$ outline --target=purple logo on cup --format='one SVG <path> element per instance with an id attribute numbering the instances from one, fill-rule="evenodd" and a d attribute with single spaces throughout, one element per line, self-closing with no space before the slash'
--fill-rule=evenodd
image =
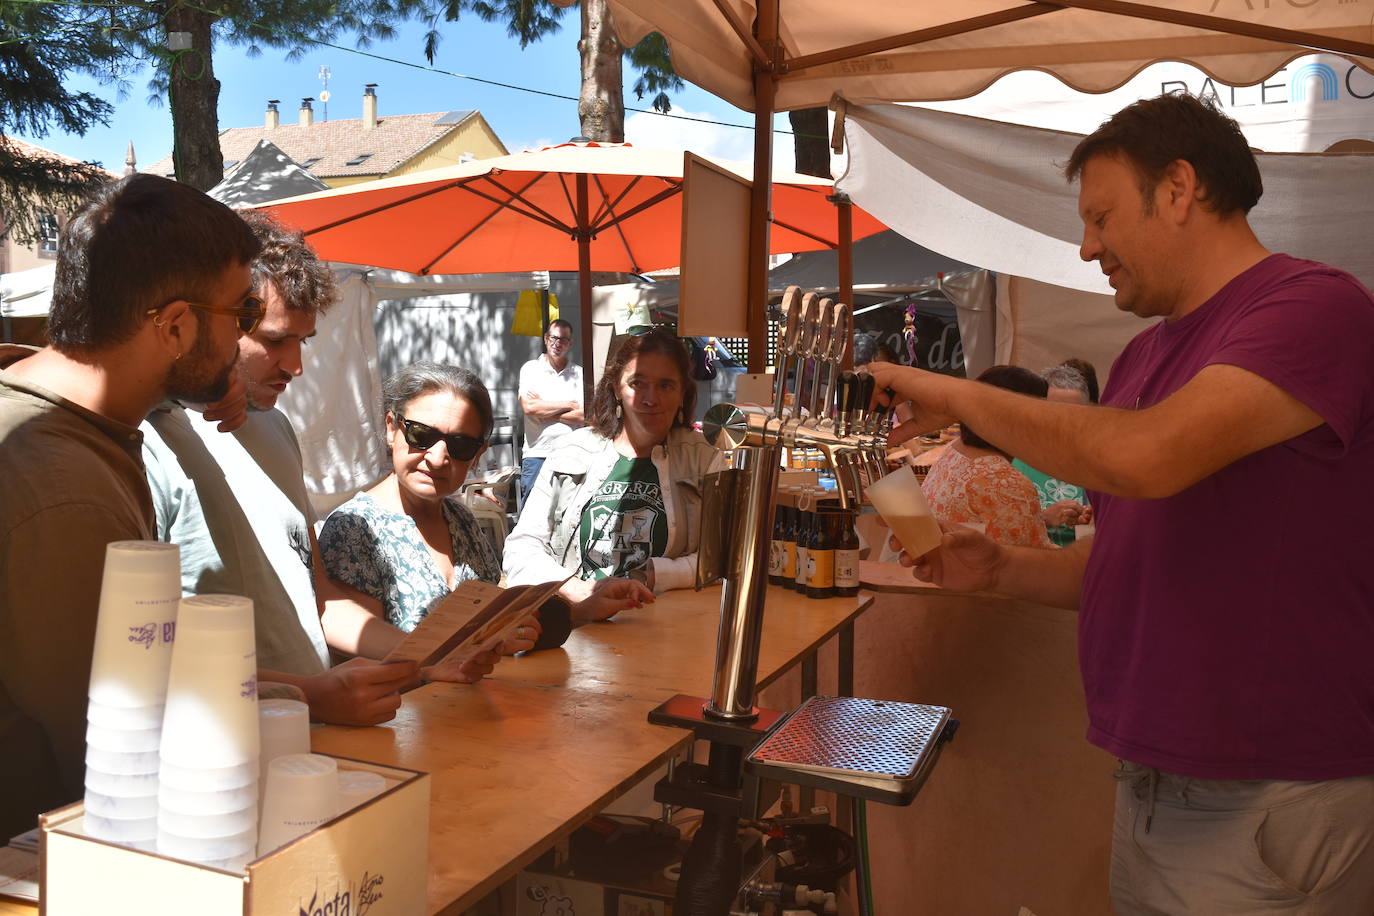
<path id="1" fill-rule="evenodd" d="M 247 680 L 241 683 L 241 697 L 246 699 L 255 697 L 257 693 L 257 679 L 255 675 Z"/>
<path id="2" fill-rule="evenodd" d="M 147 650 L 157 641 L 158 622 L 150 622 L 144 625 L 129 627 L 130 633 L 128 640 L 132 643 L 141 644 Z"/>

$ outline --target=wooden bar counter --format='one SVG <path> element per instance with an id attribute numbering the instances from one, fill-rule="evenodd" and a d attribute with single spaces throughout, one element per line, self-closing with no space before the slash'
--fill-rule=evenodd
<path id="1" fill-rule="evenodd" d="M 662 594 L 654 604 L 575 631 L 564 648 L 501 661 L 491 677 L 478 685 L 431 684 L 408 693 L 396 720 L 376 728 L 319 727 L 311 732 L 315 751 L 429 772 L 432 781 L 428 896 L 430 913 L 457 913 L 470 907 L 692 740 L 688 731 L 648 724 L 648 711 L 675 693 L 709 696 L 719 617 L 719 587 L 698 592 L 682 591 Z M 771 683 L 854 620 L 872 602 L 869 596 L 812 601 L 787 590 L 769 587 L 758 672 L 760 685 Z"/>

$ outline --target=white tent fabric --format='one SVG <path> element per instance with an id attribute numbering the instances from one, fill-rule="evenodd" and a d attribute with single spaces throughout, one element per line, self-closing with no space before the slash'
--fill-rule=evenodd
<path id="1" fill-rule="evenodd" d="M 18 272 L 0 275 L 0 316 L 8 318 L 40 317 L 48 314 L 51 298 L 51 290 L 55 274 L 55 265 L 50 264 Z"/>
<path id="2" fill-rule="evenodd" d="M 1026 69 L 1008 74 L 976 96 L 952 101 L 920 103 L 923 107 L 1021 125 L 1086 134 L 1091 132 L 1118 110 L 1135 101 L 1178 89 L 1213 99 L 1223 112 L 1237 121 L 1251 146 L 1270 152 L 1322 152 L 1341 140 L 1374 139 L 1374 76 L 1342 57 L 1322 54 L 1299 57 L 1258 85 L 1233 87 L 1220 84 L 1199 68 L 1171 60 L 1149 66 L 1118 88 L 1104 93 L 1079 93 L 1048 72 Z"/>
<path id="3" fill-rule="evenodd" d="M 1006 0 L 946 0 L 942 3 L 881 0 L 769 0 L 777 11 L 781 46 L 778 50 L 776 108 L 781 111 L 824 104 L 833 91 L 857 101 L 954 99 L 976 94 L 1008 72 L 1033 67 L 1052 71 L 1068 84 L 1083 91 L 1104 92 L 1119 86 L 1147 65 L 1162 60 L 1189 60 L 1232 86 L 1256 84 L 1311 48 L 1366 55 L 1370 54 L 1369 4 L 1313 1 L 1200 3 L 1195 0 L 1134 0 L 1104 4 L 1088 0 L 1051 4 Z M 655 30 L 666 38 L 677 74 L 746 110 L 754 110 L 755 59 L 744 38 L 765 3 L 760 0 L 608 0 L 617 33 L 628 48 Z M 1365 71 L 1374 70 L 1374 61 L 1358 61 Z"/>
<path id="4" fill-rule="evenodd" d="M 327 184 L 299 165 L 268 140 L 261 140 L 248 155 L 227 173 L 221 182 L 208 191 L 207 195 L 232 207 L 246 207 L 285 197 L 302 195 L 328 189 Z"/>
<path id="5" fill-rule="evenodd" d="M 1062 168 L 1081 136 L 899 105 L 860 106 L 844 105 L 849 166 L 836 185 L 858 204 L 909 239 L 961 261 L 1073 289 L 1102 293 L 1110 291 L 1096 264 L 1082 262 L 1078 254 L 1081 232 L 1074 188 L 1063 179 Z M 1374 187 L 1374 157 L 1312 154 L 1258 154 L 1266 191 L 1249 218 L 1259 237 L 1271 249 L 1336 265 L 1374 286 L 1374 252 L 1351 227 L 1374 221 L 1374 194 L 1351 194 L 1351 189 Z"/>

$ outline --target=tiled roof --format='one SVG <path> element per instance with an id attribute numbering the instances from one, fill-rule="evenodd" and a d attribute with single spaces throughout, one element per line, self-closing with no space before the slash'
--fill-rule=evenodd
<path id="1" fill-rule="evenodd" d="M 77 160 L 48 149 L 21 140 L 11 135 L 6 135 L 5 140 L 20 153 L 31 158 L 43 158 L 71 164 L 83 164 L 81 160 Z M 101 167 L 101 169 L 113 178 L 118 178 L 120 174 Z"/>
<path id="2" fill-rule="evenodd" d="M 260 140 L 268 140 L 317 177 L 324 178 L 386 174 L 410 159 L 474 116 L 480 117 L 477 111 L 456 111 L 379 117 L 374 130 L 364 131 L 362 119 L 316 121 L 310 125 L 280 124 L 271 130 L 263 126 L 225 129 L 220 135 L 220 146 L 227 169 L 247 157 Z M 145 170 L 157 174 L 167 174 L 174 170 L 170 154 Z"/>

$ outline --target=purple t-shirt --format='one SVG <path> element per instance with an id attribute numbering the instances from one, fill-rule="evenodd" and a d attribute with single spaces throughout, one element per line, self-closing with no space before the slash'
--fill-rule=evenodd
<path id="1" fill-rule="evenodd" d="M 1374 773 L 1374 391 L 1374 297 L 1349 275 L 1320 264 L 1275 254 L 1235 278 L 1204 305 L 1180 320 L 1160 323 L 1137 336 L 1117 359 L 1102 398 L 1104 405 L 1135 410 L 1161 402 L 1211 363 L 1239 366 L 1272 382 L 1310 407 L 1326 422 L 1305 434 L 1247 456 L 1172 497 L 1148 501 L 1092 493 L 1098 526 L 1084 582 L 1078 644 L 1090 719 L 1089 740 L 1118 757 L 1195 778 L 1316 780 Z"/>

